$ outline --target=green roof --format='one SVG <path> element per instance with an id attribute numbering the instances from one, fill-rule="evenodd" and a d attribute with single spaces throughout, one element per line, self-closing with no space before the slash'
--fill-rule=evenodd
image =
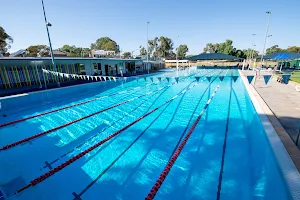
<path id="1" fill-rule="evenodd" d="M 186 59 L 191 61 L 202 60 L 239 60 L 243 59 L 238 57 L 225 54 L 217 53 L 204 53 L 202 54 L 201 54 L 187 58 Z"/>

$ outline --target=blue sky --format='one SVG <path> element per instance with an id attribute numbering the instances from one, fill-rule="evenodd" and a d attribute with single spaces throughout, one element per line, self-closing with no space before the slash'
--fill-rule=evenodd
<path id="1" fill-rule="evenodd" d="M 48 20 L 53 25 L 50 30 L 53 47 L 58 48 L 65 44 L 87 47 L 98 38 L 104 36 L 110 37 L 120 45 L 122 51 L 134 51 L 141 45 L 146 45 L 146 22 L 150 20 L 149 31 L 149 39 L 158 36 L 167 36 L 174 39 L 175 47 L 179 44 L 187 44 L 189 48 L 189 54 L 196 54 L 201 53 L 206 43 L 222 42 L 226 39 L 232 39 L 236 48 L 244 48 L 251 47 L 252 39 L 252 33 L 256 33 L 255 40 L 257 50 L 262 51 L 267 21 L 267 10 L 272 11 L 269 33 L 273 35 L 268 42 L 268 46 L 276 44 L 283 48 L 294 45 L 300 46 L 300 28 L 299 24 L 300 14 L 299 10 L 300 6 L 300 0 L 252 0 L 248 1 L 238 0 L 212 0 L 208 1 L 200 0 L 132 0 L 127 1 L 121 0 L 44 0 Z M 31 45 L 48 44 L 40 0 L 26 0 L 10 1 L 0 0 L 1 9 L 0 16 L 0 25 L 15 39 L 10 51 L 13 52 L 19 49 L 26 48 Z"/>

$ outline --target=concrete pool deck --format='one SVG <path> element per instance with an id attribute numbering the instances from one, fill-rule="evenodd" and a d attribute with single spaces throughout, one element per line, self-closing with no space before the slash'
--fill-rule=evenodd
<path id="1" fill-rule="evenodd" d="M 267 86 L 265 84 L 263 78 L 258 79 L 255 84 L 255 87 L 249 84 L 246 75 L 252 75 L 255 73 L 252 71 L 240 71 L 241 77 L 250 96 L 264 128 L 267 136 L 270 142 L 271 148 L 272 148 L 282 172 L 283 176 L 284 176 L 293 199 L 300 199 L 300 187 L 299 189 L 300 181 L 300 151 L 295 144 L 292 139 L 283 127 L 279 121 L 274 110 L 273 112 L 271 106 L 273 106 L 275 111 L 280 109 L 284 111 L 285 116 L 289 116 L 296 110 L 292 110 L 296 107 L 287 107 L 284 109 L 286 103 L 290 96 L 286 96 L 291 89 L 277 89 L 281 87 L 280 86 L 284 88 L 291 87 L 277 82 L 276 79 L 271 79 Z M 296 102 L 297 95 L 291 98 Z M 286 101 L 281 101 L 283 97 Z M 288 125 L 286 122 L 285 124 L 287 127 Z M 266 89 L 269 92 L 265 92 Z M 280 91 L 286 91 L 281 93 Z M 274 107 L 276 104 L 276 108 Z"/>

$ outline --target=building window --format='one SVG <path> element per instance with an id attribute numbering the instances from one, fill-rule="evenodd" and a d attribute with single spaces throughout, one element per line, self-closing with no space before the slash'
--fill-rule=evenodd
<path id="1" fill-rule="evenodd" d="M 101 64 L 102 63 L 93 63 L 94 71 L 94 75 L 102 75 Z"/>

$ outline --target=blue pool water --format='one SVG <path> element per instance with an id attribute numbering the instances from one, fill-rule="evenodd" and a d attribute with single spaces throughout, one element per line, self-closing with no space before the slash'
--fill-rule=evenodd
<path id="1" fill-rule="evenodd" d="M 153 75 L 153 79 L 140 77 L 139 81 L 129 78 L 125 81 L 98 83 L 32 94 L 3 100 L 1 113 L 8 116 L 0 118 L 1 124 L 99 97 L 98 100 L 0 128 L 0 147 L 7 145 L 59 126 L 132 98 L 139 97 L 127 103 L 88 118 L 52 132 L 46 135 L 6 150 L 0 151 L 0 189 L 6 199 L 20 200 L 27 199 L 33 200 L 100 199 L 121 199 L 128 200 L 145 198 L 153 186 L 178 145 L 189 130 L 219 83 L 220 87 L 215 95 L 154 199 L 217 199 L 218 193 L 221 199 L 290 199 L 290 195 L 261 123 L 241 79 L 234 82 L 231 76 L 238 76 L 238 70 L 200 70 L 194 69 L 190 71 L 181 71 L 179 82 L 172 78 L 169 83 L 165 77 L 176 77 L 176 72 L 169 72 Z M 162 104 L 188 87 L 192 88 L 171 101 L 97 148 L 38 184 L 14 195 L 14 193 L 34 179 L 63 163 L 134 121 L 141 116 Z M 227 134 L 225 153 L 223 146 L 226 133 Z M 226 76 L 221 83 L 218 76 Z M 201 77 L 197 84 L 195 76 Z M 49 169 L 45 162 L 52 163 Z M 206 76 L 212 76 L 210 83 Z M 221 171 L 223 155 L 223 174 Z M 162 77 L 161 83 L 157 77 Z"/>

